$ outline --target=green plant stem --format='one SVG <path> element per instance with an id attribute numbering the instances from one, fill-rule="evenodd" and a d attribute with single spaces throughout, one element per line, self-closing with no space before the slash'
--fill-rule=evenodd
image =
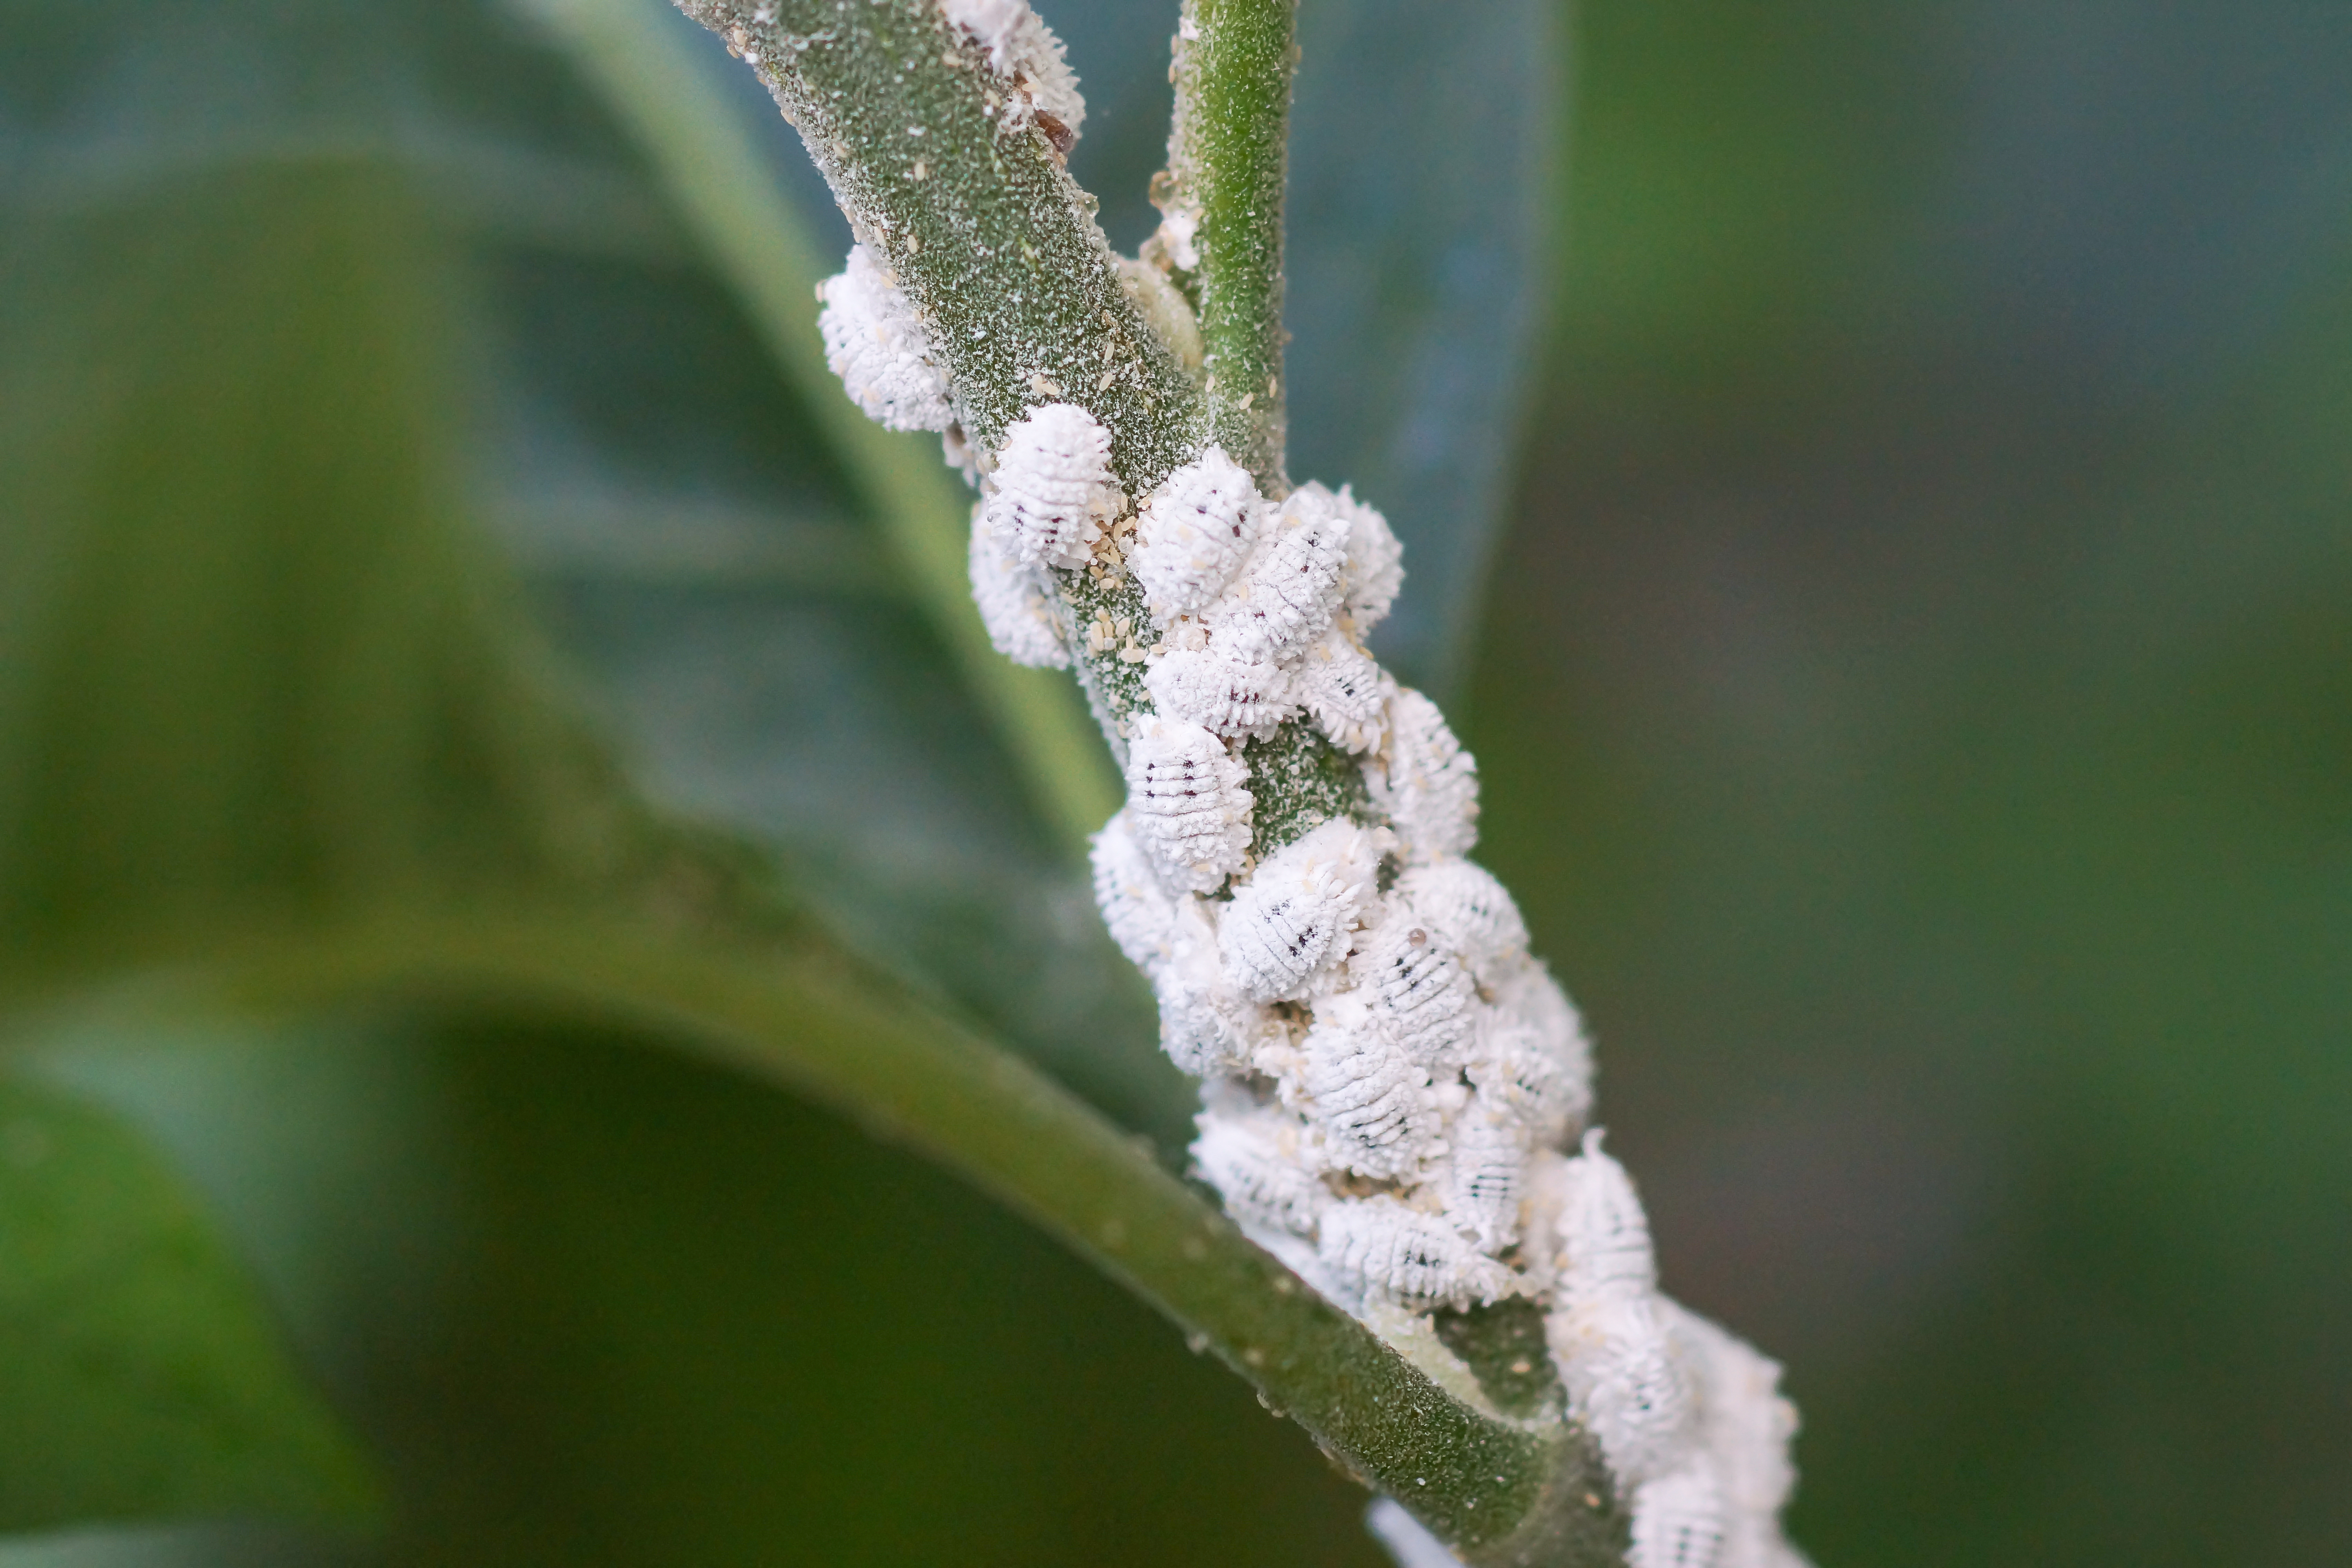
<path id="1" fill-rule="evenodd" d="M 1119 791 L 1080 704 L 1054 673 L 1015 666 L 994 652 L 973 605 L 965 563 L 971 497 L 926 437 L 895 434 L 872 424 L 849 402 L 827 367 L 814 317 L 813 288 L 827 272 L 785 195 L 776 188 L 752 130 L 715 81 L 709 61 L 677 37 L 650 0 L 533 0 L 533 8 L 624 121 L 658 174 L 680 216 L 727 278 L 825 436 L 903 566 L 919 603 L 998 731 L 1041 812 L 1065 845 L 1077 853 L 1118 805 Z"/>
<path id="2" fill-rule="evenodd" d="M 1208 374 L 1206 392 L 1212 432 L 1231 458 L 1251 471 L 1269 496 L 1287 492 L 1282 311 L 1284 196 L 1297 0 L 1184 0 L 1174 60 L 1175 110 L 1170 144 L 1168 204 L 1196 212 L 1199 265 L 1192 279 Z"/>
<path id="3" fill-rule="evenodd" d="M 803 932 L 742 935 L 698 921 L 622 919 L 528 907 L 455 914 L 426 910 L 293 927 L 255 927 L 155 949 L 165 964 L 148 997 L 248 1009 L 306 1010 L 367 1000 L 561 1014 L 638 1030 L 833 1108 L 878 1137 L 934 1161 L 1028 1216 L 1133 1290 L 1250 1382 L 1362 1481 L 1397 1497 L 1476 1563 L 1614 1568 L 1622 1526 L 1597 1449 L 1571 1425 L 1497 1420 L 1460 1403 L 1354 1320 L 1332 1307 L 1097 1112 L 1041 1074 Z"/>

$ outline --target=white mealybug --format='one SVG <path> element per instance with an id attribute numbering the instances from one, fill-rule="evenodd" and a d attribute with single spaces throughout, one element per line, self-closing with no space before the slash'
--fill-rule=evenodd
<path id="1" fill-rule="evenodd" d="M 911 302 L 865 245 L 853 245 L 845 271 L 818 284 L 820 330 L 829 367 L 841 380 L 850 397 L 868 417 L 895 431 L 945 431 L 954 421 L 948 375 L 934 356 L 929 338 Z"/>
<path id="2" fill-rule="evenodd" d="M 1334 1199 L 1328 1186 L 1312 1172 L 1301 1145 L 1301 1129 L 1287 1117 L 1267 1110 L 1240 1111 L 1213 1108 L 1195 1119 L 1200 1134 L 1191 1149 L 1199 1175 L 1221 1194 L 1227 1215 L 1245 1224 L 1275 1226 L 1306 1237 L 1314 1235 L 1319 1216 Z"/>
<path id="3" fill-rule="evenodd" d="M 1151 238 L 1147 240 L 1142 253 L 1148 258 L 1155 251 L 1178 270 L 1187 272 L 1197 271 L 1201 263 L 1196 241 L 1203 210 L 1197 205 L 1182 201 L 1180 197 L 1161 207 L 1162 220 Z"/>
<path id="4" fill-rule="evenodd" d="M 1390 1196 L 1377 1195 L 1364 1199 L 1339 1201 L 1324 1213 L 1319 1223 L 1318 1253 L 1327 1266 L 1340 1277 L 1360 1282 L 1367 1291 L 1412 1307 L 1491 1303 L 1512 1292 L 1514 1279 L 1508 1268 L 1483 1255 L 1440 1216 L 1416 1210 Z"/>
<path id="5" fill-rule="evenodd" d="M 1245 787 L 1248 768 L 1230 754 L 1223 741 L 1203 727 L 1147 717 L 1130 739 L 1126 773 L 1129 822 L 1139 841 L 1152 853 L 1171 886 L 1200 892 L 1213 891 L 1244 865 L 1250 842 L 1254 798 Z"/>
<path id="6" fill-rule="evenodd" d="M 1703 1458 L 1689 1466 L 1639 1485 L 1633 1495 L 1629 1568 L 1717 1568 L 1725 1538 L 1725 1500 L 1710 1465 Z"/>
<path id="7" fill-rule="evenodd" d="M 1348 521 L 1328 491 L 1316 484 L 1296 490 L 1269 521 L 1237 582 L 1202 616 L 1217 638 L 1242 658 L 1285 662 L 1303 652 L 1329 628 L 1339 604 L 1340 574 L 1344 567 Z"/>
<path id="8" fill-rule="evenodd" d="M 1457 1228 L 1473 1237 L 1486 1252 L 1497 1253 L 1517 1239 L 1528 1151 L 1527 1132 L 1508 1116 L 1497 1116 L 1475 1100 L 1448 1128 L 1447 1211 Z"/>
<path id="9" fill-rule="evenodd" d="M 1277 1027 L 1265 1009 L 1240 995 L 1224 978 L 1219 956 L 1215 919 L 1208 901 L 1189 894 L 1176 901 L 1167 958 L 1153 974 L 1164 1051 L 1178 1067 L 1193 1077 L 1205 1077 L 1248 1062 L 1261 1039 Z"/>
<path id="10" fill-rule="evenodd" d="M 1645 1215 L 1624 1167 L 1601 1150 L 1602 1130 L 1595 1128 L 1585 1134 L 1580 1154 L 1569 1162 L 1569 1180 L 1558 1222 L 1564 1260 L 1560 1284 L 1564 1296 L 1576 1300 L 1645 1296 L 1656 1289 L 1654 1251 Z"/>
<path id="11" fill-rule="evenodd" d="M 1348 933 L 1374 894 L 1378 868 L 1389 836 L 1341 818 L 1321 825 L 1265 860 L 1232 900 L 1221 921 L 1220 942 L 1225 973 L 1237 989 L 1255 1001 L 1271 1001 L 1295 992 L 1316 971 L 1345 955 Z"/>
<path id="12" fill-rule="evenodd" d="M 1364 774 L 1373 803 L 1391 818 L 1408 858 L 1423 861 L 1466 855 L 1476 840 L 1477 784 L 1475 758 L 1461 747 L 1434 703 L 1419 692 L 1402 689 L 1390 702 L 1387 741 L 1381 752 L 1365 763 Z"/>
<path id="13" fill-rule="evenodd" d="M 1437 939 L 1457 954 L 1473 973 L 1483 977 L 1498 961 L 1525 953 L 1529 939 L 1525 922 L 1509 893 L 1491 873 L 1467 860 L 1454 858 L 1406 868 L 1399 876 L 1394 890 L 1411 906 L 1414 919 L 1427 926 Z"/>
<path id="14" fill-rule="evenodd" d="M 1392 897 L 1381 900 L 1381 919 L 1349 962 L 1350 980 L 1374 1006 L 1375 1026 L 1416 1058 L 1432 1066 L 1453 1066 L 1473 1030 L 1475 993 L 1469 974 L 1453 952 L 1418 919 L 1410 905 Z"/>
<path id="15" fill-rule="evenodd" d="M 1677 1468 L 1690 1458 L 1692 1403 L 1688 1384 L 1667 1332 L 1660 1300 L 1654 1294 L 1607 1295 L 1587 1300 L 1570 1292 L 1546 1321 L 1546 1332 L 1568 1394 L 1570 1409 L 1594 1436 L 1620 1484 L 1636 1484 Z"/>
<path id="16" fill-rule="evenodd" d="M 1093 837 L 1090 855 L 1093 891 L 1109 933 L 1129 961 L 1148 973 L 1155 973 L 1171 959 L 1177 921 L 1176 902 L 1161 886 L 1149 857 L 1131 831 L 1127 812 L 1121 811 Z"/>
<path id="17" fill-rule="evenodd" d="M 1566 1139 L 1590 1107 L 1590 1082 L 1545 1047 L 1540 1035 L 1529 1026 L 1493 1008 L 1481 1008 L 1472 1045 L 1467 1048 L 1464 1072 L 1490 1112 L 1513 1122 L 1531 1147 L 1551 1149 Z"/>
<path id="18" fill-rule="evenodd" d="M 1297 701 L 1310 712 L 1322 732 L 1344 750 L 1360 752 L 1378 747 L 1385 732 L 1388 702 L 1397 689 L 1393 679 L 1344 633 L 1335 628 L 1302 655 L 1297 663 Z"/>
<path id="19" fill-rule="evenodd" d="M 1359 635 L 1369 631 L 1387 616 L 1403 583 L 1402 548 L 1381 512 L 1353 497 L 1349 488 L 1343 486 L 1335 500 L 1349 521 L 1342 588 L 1344 609 Z"/>
<path id="20" fill-rule="evenodd" d="M 1129 563 L 1160 624 L 1205 611 L 1237 576 L 1255 542 L 1266 506 L 1247 472 L 1229 459 L 1219 446 L 1210 445 L 1198 458 L 1173 472 L 1140 507 Z"/>
<path id="21" fill-rule="evenodd" d="M 974 600 L 993 647 L 1018 664 L 1037 668 L 1067 668 L 1071 658 L 1061 629 L 1056 600 L 1047 593 L 1036 569 L 1008 558 L 976 506 L 967 563 Z"/>
<path id="22" fill-rule="evenodd" d="M 1083 408 L 1066 402 L 1040 405 L 1008 428 L 990 477 L 984 515 L 1002 545 L 1018 561 L 1075 570 L 1088 563 L 1095 544 L 1123 504 L 1109 468 L 1109 433 Z"/>
<path id="23" fill-rule="evenodd" d="M 1494 1005 L 1488 1017 L 1497 1033 L 1516 1032 L 1518 1043 L 1540 1051 L 1557 1068 L 1539 1075 L 1550 1086 L 1542 1091 L 1546 1098 L 1558 1095 L 1562 1111 L 1580 1124 L 1593 1105 L 1593 1068 L 1591 1046 L 1574 1005 L 1540 962 L 1523 954 L 1496 961 L 1486 973 Z"/>
<path id="24" fill-rule="evenodd" d="M 1716 1324 L 1668 1300 L 1663 1304 L 1674 1341 L 1696 1373 L 1704 1438 L 1723 1489 L 1725 1510 L 1724 1568 L 1769 1568 L 1784 1550 L 1776 1519 L 1795 1483 L 1788 1447 L 1799 1426 L 1795 1407 L 1779 1393 L 1780 1365 Z"/>
<path id="25" fill-rule="evenodd" d="M 1198 649 L 1171 648 L 1157 655 L 1145 672 L 1144 681 L 1159 714 L 1177 721 L 1198 724 L 1228 737 L 1249 735 L 1267 738 L 1294 710 L 1290 674 L 1272 663 L 1243 661 L 1230 657 L 1214 645 Z"/>
<path id="26" fill-rule="evenodd" d="M 969 34 L 988 52 L 992 69 L 1024 91 L 1036 110 L 1054 116 L 1074 142 L 1087 113 L 1076 75 L 1066 62 L 1065 46 L 1024 0 L 939 0 L 948 21 Z"/>
<path id="27" fill-rule="evenodd" d="M 1328 1157 L 1346 1169 L 1378 1178 L 1407 1177 L 1419 1168 L 1438 1126 L 1431 1103 L 1429 1070 L 1374 1031 L 1320 1022 L 1309 1029 L 1301 1047 L 1297 1085 L 1301 1108 L 1326 1131 Z"/>

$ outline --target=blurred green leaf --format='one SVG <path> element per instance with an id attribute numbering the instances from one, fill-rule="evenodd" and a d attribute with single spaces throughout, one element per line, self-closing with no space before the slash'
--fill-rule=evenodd
<path id="1" fill-rule="evenodd" d="M 1550 218 L 1565 133 L 1568 8 L 1557 0 L 1490 0 L 1476 5 L 1431 5 L 1413 0 L 1349 0 L 1302 5 L 1290 181 L 1287 320 L 1294 475 L 1352 486 L 1389 516 L 1405 547 L 1410 586 L 1372 642 L 1401 676 L 1445 698 L 1466 675 L 1490 560 L 1500 533 L 1547 334 L 1556 253 Z"/>
<path id="2" fill-rule="evenodd" d="M 375 1488 L 359 1454 L 285 1356 L 260 1295 L 173 1175 L 137 1138 L 108 1117 L 53 1091 L 0 1079 L 0 1529 L 30 1530 L 63 1522 L 257 1511 L 347 1517 L 372 1508 Z"/>

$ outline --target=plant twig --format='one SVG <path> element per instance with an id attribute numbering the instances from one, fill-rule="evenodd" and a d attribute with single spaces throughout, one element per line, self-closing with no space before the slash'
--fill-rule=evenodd
<path id="1" fill-rule="evenodd" d="M 1013 666 L 993 650 L 972 603 L 966 568 L 965 531 L 971 500 L 927 437 L 889 433 L 866 419 L 845 398 L 826 364 L 811 303 L 814 287 L 832 268 L 821 263 L 788 197 L 775 186 L 751 131 L 719 89 L 707 61 L 676 37 L 662 13 L 644 0 L 531 0 L 532 7 L 623 121 L 656 170 L 678 213 L 738 294 L 902 563 L 920 604 L 996 729 L 1039 809 L 1065 845 L 1077 852 L 1118 805 L 1118 787 L 1069 688 L 1053 673 Z"/>
<path id="2" fill-rule="evenodd" d="M 715 930 L 708 920 L 625 920 L 534 907 L 461 914 L 419 911 L 338 922 L 217 931 L 159 956 L 175 980 L 142 995 L 275 1011 L 386 999 L 470 1007 L 548 1009 L 636 1029 L 833 1108 L 876 1135 L 940 1163 L 1024 1214 L 1145 1300 L 1306 1427 L 1326 1452 L 1368 1484 L 1404 1500 L 1474 1563 L 1615 1568 L 1622 1529 L 1605 1468 L 1589 1437 L 1556 1418 L 1525 1423 L 1480 1413 L 1456 1399 L 1357 1321 L 1333 1308 L 1104 1118 L 1024 1061 L 945 1019 L 815 938 Z M 72 979 L 44 966 L 43 990 Z"/>
<path id="3" fill-rule="evenodd" d="M 1282 322 L 1284 191 L 1295 45 L 1296 0 L 1185 0 L 1174 50 L 1175 106 L 1167 173 L 1152 195 L 1191 233 L 1199 263 L 1192 277 L 1204 351 L 1210 421 L 1214 437 L 1270 496 L 1287 491 Z"/>

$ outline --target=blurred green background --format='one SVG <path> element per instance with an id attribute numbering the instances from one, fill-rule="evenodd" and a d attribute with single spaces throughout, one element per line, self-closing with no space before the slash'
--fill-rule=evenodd
<path id="1" fill-rule="evenodd" d="M 1338 367 L 1301 392 L 1298 471 L 1357 483 L 1407 534 L 1415 579 L 1387 652 L 1450 698 L 1486 777 L 1484 845 L 1600 1038 L 1605 1122 L 1650 1202 L 1668 1288 L 1782 1358 L 1806 1420 L 1792 1532 L 1823 1563 L 2335 1563 L 2352 1552 L 2352 15 L 2326 5 L 1590 0 L 1576 10 L 1306 4 L 1296 352 Z M 1180 1156 L 1184 1113 L 1144 1008 L 792 392 L 607 109 L 520 14 L 466 0 L 50 5 L 0 4 L 0 930 L 12 970 L 128 962 L 147 932 L 246 904 L 303 910 L 605 877 L 617 831 L 596 806 L 614 756 L 664 805 L 780 846 L 794 894 Z M 826 1115 L 632 1040 L 518 1016 L 357 1012 L 274 1027 L 154 1020 L 110 993 L 11 1026 L 38 1072 L 146 1128 L 205 1196 L 396 1499 L 379 1533 L 244 1522 L 76 1531 L 0 1549 L 5 1568 L 257 1563 L 1372 1563 L 1355 1490 L 1166 1325 L 1013 1218 Z M 1076 167 L 1131 246 L 1165 116 L 1162 5 L 1053 6 L 1094 105 Z M 1568 110 L 1554 122 L 1534 45 L 1565 47 Z M 807 203 L 810 181 L 773 126 L 776 177 Z"/>

